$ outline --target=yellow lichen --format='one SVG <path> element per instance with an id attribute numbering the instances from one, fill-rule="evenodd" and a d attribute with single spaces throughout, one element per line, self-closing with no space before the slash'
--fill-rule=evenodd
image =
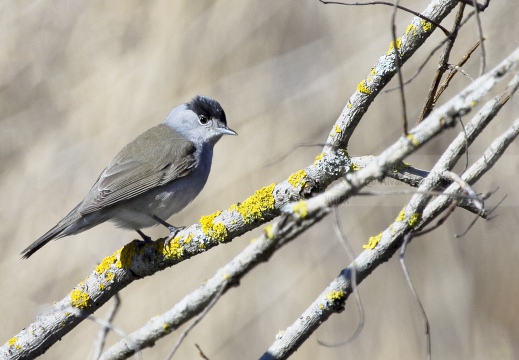
<path id="1" fill-rule="evenodd" d="M 405 34 L 408 35 L 412 32 L 412 33 L 415 37 L 417 34 L 417 26 L 413 24 L 411 24 L 407 26 Z"/>
<path id="2" fill-rule="evenodd" d="M 349 156 L 347 150 L 343 148 L 341 148 L 336 150 L 337 155 L 339 155 L 348 159 L 349 159 Z"/>
<path id="3" fill-rule="evenodd" d="M 403 162 L 400 162 L 398 165 L 392 168 L 392 172 L 397 173 L 403 170 L 403 169 L 411 167 L 411 165 L 407 163 Z"/>
<path id="4" fill-rule="evenodd" d="M 257 221 L 264 220 L 264 214 L 266 211 L 270 211 L 274 209 L 275 201 L 273 193 L 276 184 L 274 183 L 256 191 L 254 195 L 246 199 L 243 203 L 239 203 L 230 207 L 228 211 L 237 211 L 242 216 L 244 223 L 248 224 Z"/>
<path id="5" fill-rule="evenodd" d="M 162 328 L 163 326 L 163 330 L 167 333 L 171 332 L 171 330 L 172 330 L 170 325 L 167 323 L 163 323 Z"/>
<path id="6" fill-rule="evenodd" d="M 226 227 L 222 222 L 217 222 L 213 227 L 213 232 L 212 237 L 220 242 L 225 242 L 228 238 L 228 231 Z"/>
<path id="7" fill-rule="evenodd" d="M 325 154 L 323 153 L 319 153 L 321 154 L 317 155 L 314 161 L 314 166 L 316 166 L 320 160 L 321 161 L 325 156 Z"/>
<path id="8" fill-rule="evenodd" d="M 300 218 L 305 219 L 308 213 L 307 205 L 305 200 L 301 200 L 298 202 L 293 204 L 292 209 L 294 213 L 295 214 Z"/>
<path id="9" fill-rule="evenodd" d="M 272 230 L 272 225 L 267 225 L 264 230 L 265 233 L 268 239 L 272 239 L 274 238 L 274 234 Z"/>
<path id="10" fill-rule="evenodd" d="M 100 264 L 96 267 L 95 271 L 99 274 L 101 274 L 110 268 L 111 265 L 115 263 L 117 259 L 115 255 L 112 255 L 105 257 Z"/>
<path id="11" fill-rule="evenodd" d="M 163 253 L 168 259 L 181 260 L 182 260 L 183 256 L 184 249 L 180 242 L 179 242 L 181 238 L 182 237 L 178 236 L 170 240 L 167 246 L 163 247 Z"/>
<path id="12" fill-rule="evenodd" d="M 100 283 L 98 286 L 98 287 L 101 291 L 105 289 L 106 286 L 104 284 Z"/>
<path id="13" fill-rule="evenodd" d="M 184 244 L 189 244 L 194 237 L 194 234 L 190 233 L 189 233 L 187 237 L 183 239 Z"/>
<path id="14" fill-rule="evenodd" d="M 306 182 L 305 180 L 306 174 L 305 170 L 300 170 L 295 173 L 291 174 L 288 179 L 288 181 L 293 187 L 298 188 L 304 189 L 306 186 Z"/>
<path id="15" fill-rule="evenodd" d="M 117 268 L 123 268 L 125 269 L 130 268 L 132 261 L 134 254 L 135 256 L 137 243 L 136 241 L 132 241 L 132 242 L 124 246 L 120 249 L 114 254 L 118 259 L 115 264 Z"/>
<path id="16" fill-rule="evenodd" d="M 347 104 L 348 109 L 351 109 L 353 106 L 349 100 Z"/>
<path id="17" fill-rule="evenodd" d="M 386 55 L 390 55 L 392 51 L 393 51 L 395 46 L 393 41 L 392 40 L 389 46 L 388 51 L 387 50 Z M 401 38 L 397 38 L 396 41 L 396 48 L 399 49 L 401 48 L 402 42 Z"/>
<path id="18" fill-rule="evenodd" d="M 21 350 L 22 349 L 20 345 L 18 343 L 17 345 L 18 339 L 17 337 L 13 337 L 8 341 L 8 345 L 11 347 L 13 347 L 17 350 Z"/>
<path id="19" fill-rule="evenodd" d="M 357 91 L 364 94 L 370 94 L 371 92 L 367 85 L 365 80 L 362 80 L 357 86 Z"/>
<path id="20" fill-rule="evenodd" d="M 221 214 L 221 211 L 218 211 L 210 215 L 202 216 L 199 222 L 201 226 L 203 233 L 212 239 L 216 240 L 220 242 L 225 242 L 228 237 L 228 230 L 222 222 L 214 223 L 214 219 Z"/>
<path id="21" fill-rule="evenodd" d="M 407 222 L 409 225 L 409 226 L 413 227 L 419 222 L 421 218 L 421 214 L 419 213 L 413 213 L 408 217 Z M 406 219 L 405 210 L 406 209 L 402 209 L 395 220 L 395 222 L 401 222 L 405 220 Z"/>
<path id="22" fill-rule="evenodd" d="M 209 233 L 212 229 L 214 225 L 213 222 L 214 219 L 222 213 L 218 210 L 212 214 L 203 216 L 200 218 L 199 222 L 204 233 L 204 234 L 208 235 Z"/>
<path id="23" fill-rule="evenodd" d="M 431 31 L 432 27 L 433 29 L 433 24 L 427 21 L 422 19 L 421 22 L 421 26 L 424 31 L 427 32 Z"/>
<path id="24" fill-rule="evenodd" d="M 325 295 L 325 299 L 331 301 L 338 301 L 342 300 L 345 296 L 344 292 L 342 291 L 331 291 Z"/>
<path id="25" fill-rule="evenodd" d="M 352 162 L 351 165 L 351 171 L 355 172 L 356 171 L 360 170 L 361 168 L 356 164 Z"/>
<path id="26" fill-rule="evenodd" d="M 420 142 L 415 138 L 413 134 L 408 134 L 406 137 L 412 141 L 410 142 L 414 145 L 412 146 L 416 146 L 420 145 Z"/>
<path id="27" fill-rule="evenodd" d="M 372 250 L 377 246 L 380 241 L 382 237 L 382 233 L 379 233 L 379 234 L 373 237 L 370 237 L 367 245 L 363 245 L 363 249 L 368 249 Z"/>
<path id="28" fill-rule="evenodd" d="M 395 218 L 395 222 L 400 222 L 404 220 L 405 218 L 405 209 L 402 209 L 399 213 L 396 219 Z"/>
<path id="29" fill-rule="evenodd" d="M 107 271 L 105 274 L 105 280 L 108 282 L 112 282 L 115 277 L 115 273 L 110 271 Z"/>
<path id="30" fill-rule="evenodd" d="M 421 214 L 419 213 L 414 213 L 410 215 L 408 221 L 409 226 L 414 227 L 418 224 L 421 218 Z"/>
<path id="31" fill-rule="evenodd" d="M 70 305 L 79 309 L 83 309 L 88 307 L 89 305 L 90 307 L 91 300 L 90 295 L 85 292 L 79 289 L 74 289 L 70 294 L 70 299 L 69 301 Z"/>

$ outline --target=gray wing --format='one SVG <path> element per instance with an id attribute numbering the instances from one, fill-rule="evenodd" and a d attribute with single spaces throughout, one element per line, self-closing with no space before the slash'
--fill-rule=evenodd
<path id="1" fill-rule="evenodd" d="M 130 199 L 156 187 L 166 184 L 176 179 L 187 175 L 196 167 L 197 161 L 195 157 L 196 148 L 194 144 L 174 132 L 163 123 L 142 134 L 122 149 L 102 173 L 83 202 L 79 205 L 78 210 L 80 214 L 85 215 L 122 201 Z"/>

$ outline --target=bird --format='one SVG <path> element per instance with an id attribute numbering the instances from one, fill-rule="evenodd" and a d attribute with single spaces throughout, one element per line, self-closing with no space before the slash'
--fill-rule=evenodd
<path id="1" fill-rule="evenodd" d="M 22 251 L 22 258 L 28 258 L 50 241 L 82 232 L 107 221 L 113 221 L 118 227 L 134 230 L 147 242 L 152 241 L 141 229 L 161 224 L 170 229 L 170 236 L 180 229 L 169 224 L 166 220 L 183 209 L 202 191 L 210 172 L 214 146 L 223 135 L 238 135 L 235 131 L 228 127 L 225 112 L 217 101 L 207 96 L 197 95 L 191 101 L 173 108 L 162 123 L 147 130 L 121 149 L 102 172 L 84 199 L 51 229 Z"/>

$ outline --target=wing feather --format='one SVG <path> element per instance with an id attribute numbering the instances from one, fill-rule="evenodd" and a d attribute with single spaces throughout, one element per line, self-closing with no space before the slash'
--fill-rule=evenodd
<path id="1" fill-rule="evenodd" d="M 196 167 L 197 161 L 195 157 L 196 148 L 194 144 L 173 131 L 163 123 L 142 134 L 122 149 L 102 173 L 79 208 L 79 212 L 83 215 L 94 212 L 100 209 L 135 197 L 152 189 L 166 184 L 180 177 L 186 176 Z"/>

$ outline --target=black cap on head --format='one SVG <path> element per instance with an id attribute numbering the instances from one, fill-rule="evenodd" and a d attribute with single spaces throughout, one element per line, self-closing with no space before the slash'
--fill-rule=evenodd
<path id="1" fill-rule="evenodd" d="M 225 125 L 227 125 L 226 120 L 226 116 L 224 111 L 219 103 L 215 100 L 211 98 L 206 96 L 199 95 L 195 97 L 190 101 L 186 104 L 187 108 L 193 111 L 198 115 L 203 115 L 209 118 L 214 118 L 218 119 Z"/>

